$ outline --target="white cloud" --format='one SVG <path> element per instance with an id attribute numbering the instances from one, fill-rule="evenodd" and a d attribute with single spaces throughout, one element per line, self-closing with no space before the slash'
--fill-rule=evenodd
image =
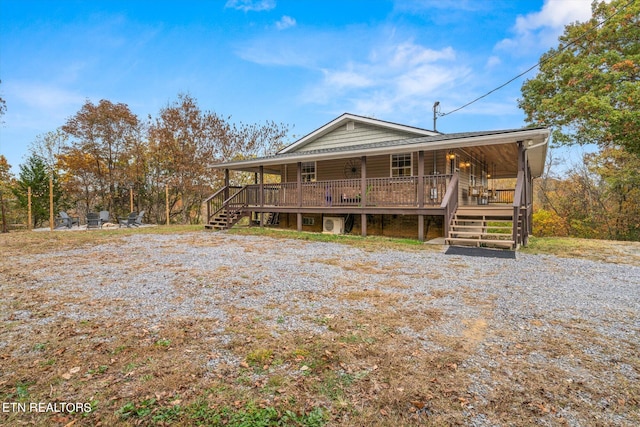
<path id="1" fill-rule="evenodd" d="M 331 105 L 337 99 L 343 104 L 340 109 L 369 116 L 382 116 L 400 112 L 425 112 L 436 99 L 446 96 L 458 82 L 464 81 L 471 72 L 468 68 L 455 62 L 456 53 L 450 46 L 436 51 L 409 41 L 377 47 L 369 53 L 367 59 L 356 62 L 352 61 L 345 65 L 322 70 L 323 79 L 305 92 L 303 102 Z"/>
<path id="2" fill-rule="evenodd" d="M 360 73 L 349 70 L 341 71 L 336 71 L 322 70 L 325 77 L 323 83 L 336 89 L 353 88 L 363 88 L 372 86 L 374 82 L 366 76 Z"/>
<path id="3" fill-rule="evenodd" d="M 284 30 L 293 27 L 297 24 L 295 19 L 285 15 L 279 20 L 281 21 L 276 22 L 276 28 L 279 30 Z"/>
<path id="4" fill-rule="evenodd" d="M 501 61 L 500 57 L 493 55 L 495 56 L 490 56 L 487 61 L 485 67 L 490 69 L 500 65 L 502 64 L 502 59 Z"/>
<path id="5" fill-rule="evenodd" d="M 266 11 L 275 8 L 276 4 L 275 0 L 228 0 L 225 7 L 244 11 L 244 12 L 253 11 Z"/>
<path id="6" fill-rule="evenodd" d="M 504 39 L 497 44 L 495 48 L 516 52 L 525 52 L 530 49 L 551 47 L 556 44 L 558 36 L 562 34 L 566 25 L 575 21 L 583 22 L 588 20 L 591 16 L 591 0 L 545 0 L 542 8 L 539 12 L 535 12 L 522 16 L 518 16 L 512 30 L 515 34 L 513 38 Z"/>
<path id="7" fill-rule="evenodd" d="M 455 59 L 455 51 L 450 46 L 439 51 L 423 47 L 415 44 L 411 41 L 400 44 L 394 48 L 395 51 L 389 65 L 396 67 L 410 67 L 419 65 L 425 63 L 435 62 L 439 60 L 448 60 Z"/>
<path id="8" fill-rule="evenodd" d="M 35 83 L 27 83 L 13 82 L 13 85 L 7 85 L 9 94 L 15 98 L 19 102 L 29 107 L 43 112 L 47 111 L 53 113 L 66 109 L 70 105 L 74 105 L 82 104 L 86 98 L 74 93 L 58 87 Z"/>

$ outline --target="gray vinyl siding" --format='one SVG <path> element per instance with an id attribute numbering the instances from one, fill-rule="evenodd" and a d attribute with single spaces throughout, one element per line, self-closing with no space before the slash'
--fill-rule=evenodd
<path id="1" fill-rule="evenodd" d="M 408 132 L 404 132 L 366 124 L 358 122 L 354 122 L 354 130 L 347 130 L 346 124 L 335 130 L 325 135 L 318 138 L 295 151 L 300 152 L 322 149 L 327 149 L 365 144 L 405 139 L 418 137 L 423 135 Z"/>

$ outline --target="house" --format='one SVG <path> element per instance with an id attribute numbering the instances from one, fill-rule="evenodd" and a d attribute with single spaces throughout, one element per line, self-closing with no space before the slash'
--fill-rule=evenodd
<path id="1" fill-rule="evenodd" d="M 226 229 L 246 215 L 259 224 L 299 230 L 338 233 L 371 234 L 425 239 L 444 238 L 446 243 L 515 248 L 526 243 L 531 229 L 532 207 L 532 181 L 543 173 L 550 131 L 544 128 L 532 128 L 446 134 L 371 118 L 345 113 L 271 156 L 216 164 L 215 168 L 224 170 L 225 186 L 206 200 L 206 228 Z M 235 171 L 255 173 L 255 185 L 233 186 L 231 173 Z M 276 175 L 278 183 L 265 183 L 266 174 Z"/>

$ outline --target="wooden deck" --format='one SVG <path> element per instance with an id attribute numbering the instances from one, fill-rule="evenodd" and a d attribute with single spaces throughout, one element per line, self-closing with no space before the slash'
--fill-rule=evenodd
<path id="1" fill-rule="evenodd" d="M 299 183 L 254 184 L 243 187 L 225 187 L 206 200 L 206 227 L 218 229 L 230 228 L 241 218 L 251 213 L 268 214 L 260 217 L 272 217 L 281 213 L 298 213 L 298 228 L 301 229 L 302 214 L 330 214 L 337 215 L 360 214 L 363 219 L 367 215 L 392 215 L 443 216 L 445 220 L 445 238 L 461 241 L 465 239 L 476 239 L 482 234 L 481 239 L 500 240 L 503 245 L 512 245 L 514 240 L 488 234 L 486 228 L 480 234 L 468 228 L 476 223 L 469 220 L 458 223 L 456 219 L 475 215 L 482 220 L 489 219 L 513 218 L 514 211 L 512 203 L 503 203 L 514 190 L 505 190 L 500 196 L 487 198 L 482 205 L 465 206 L 459 203 L 458 179 L 456 175 L 433 175 L 424 177 L 378 178 L 322 181 Z M 424 238 L 424 226 L 417 231 L 420 239 Z M 474 201 L 470 198 L 463 202 L 467 204 Z M 451 235 L 450 229 L 458 232 Z M 424 224 L 421 218 L 417 224 Z M 361 233 L 366 236 L 366 229 Z"/>

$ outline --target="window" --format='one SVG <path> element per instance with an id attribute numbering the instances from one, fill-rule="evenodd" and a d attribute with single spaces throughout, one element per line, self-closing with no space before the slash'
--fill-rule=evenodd
<path id="1" fill-rule="evenodd" d="M 412 176 L 412 154 L 392 154 L 391 157 L 391 177 L 395 177 Z"/>
<path id="2" fill-rule="evenodd" d="M 311 182 L 316 181 L 316 163 L 314 162 L 302 162 L 301 166 L 302 182 Z"/>

